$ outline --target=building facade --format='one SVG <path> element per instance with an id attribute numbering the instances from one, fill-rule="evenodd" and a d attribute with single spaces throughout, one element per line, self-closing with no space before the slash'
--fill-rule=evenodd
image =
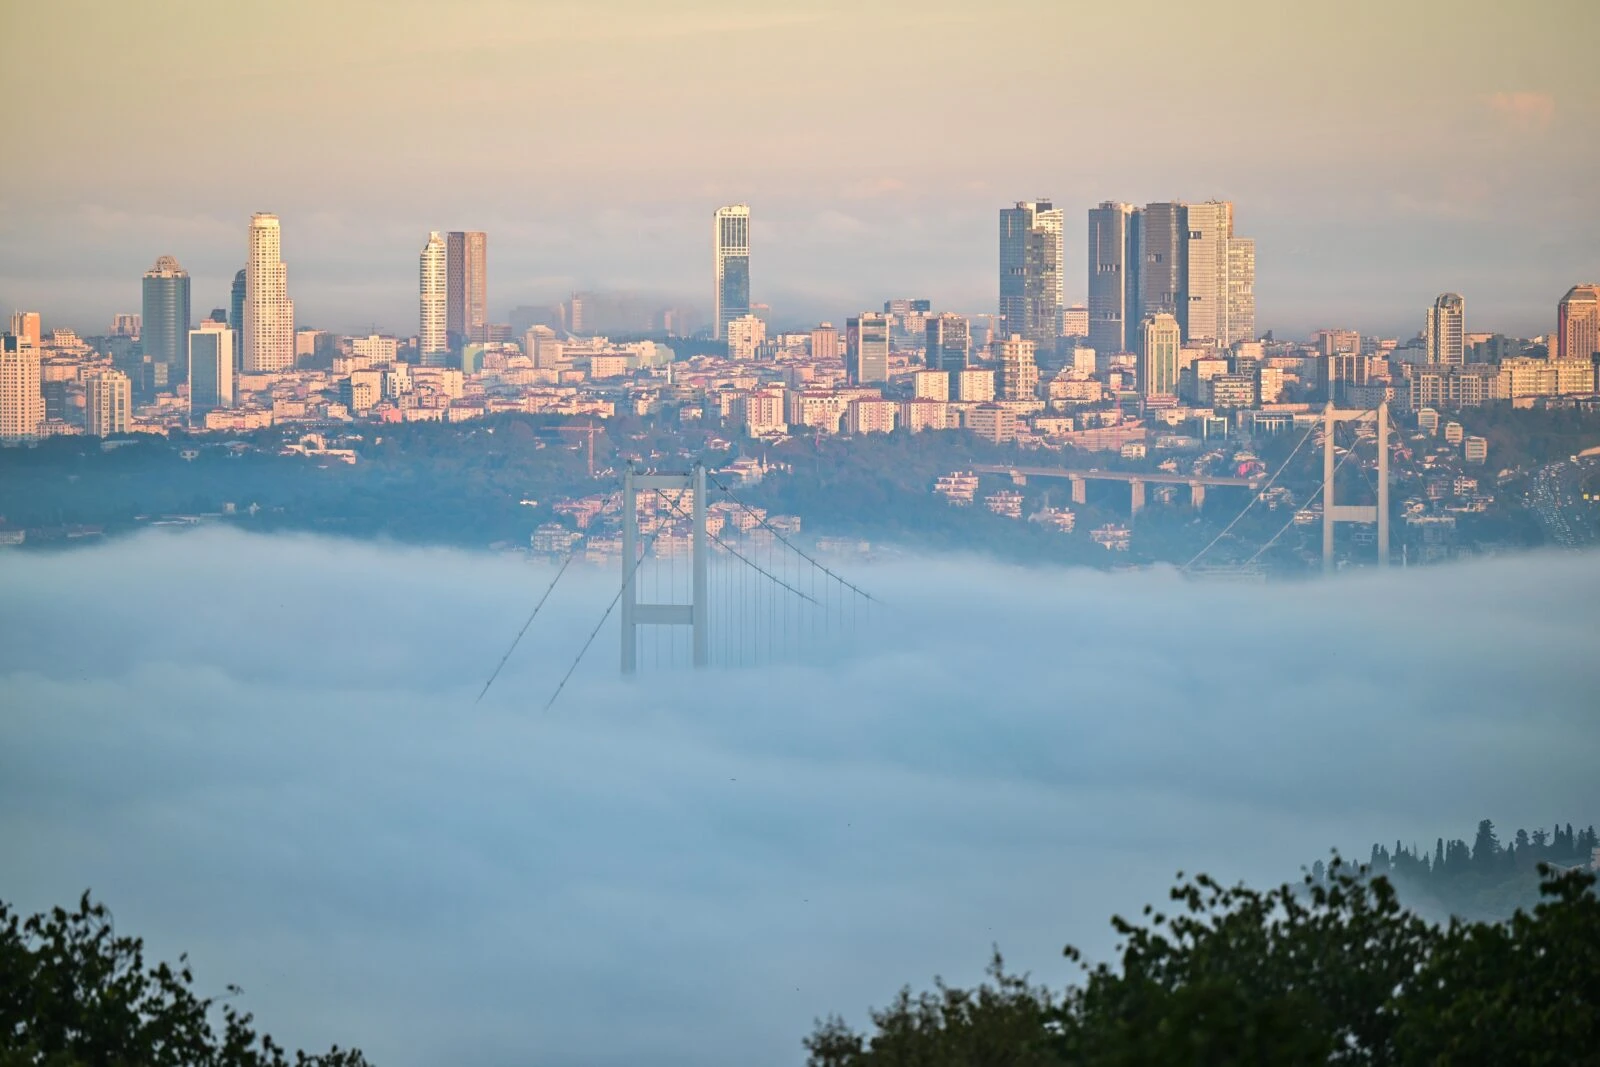
<path id="1" fill-rule="evenodd" d="M 763 320 L 754 315 L 748 314 L 728 321 L 726 328 L 729 359 L 747 361 L 755 359 L 766 340 L 766 326 Z"/>
<path id="2" fill-rule="evenodd" d="M 1446 293 L 1438 296 L 1428 311 L 1425 323 L 1424 336 L 1425 361 L 1432 365 L 1459 366 L 1465 363 L 1464 330 L 1464 299 L 1460 294 Z"/>
<path id="3" fill-rule="evenodd" d="M 1219 342 L 1225 346 L 1256 340 L 1254 284 L 1256 267 L 1254 239 L 1229 235 L 1226 242 L 1227 256 L 1226 294 L 1222 307 L 1225 317 Z"/>
<path id="4" fill-rule="evenodd" d="M 41 364 L 39 347 L 24 343 L 15 333 L 0 334 L 0 444 L 19 444 L 33 441 L 39 434 L 44 417 L 44 400 L 41 390 Z"/>
<path id="5" fill-rule="evenodd" d="M 466 343 L 486 341 L 487 309 L 487 271 L 486 234 L 481 231 L 450 231 L 446 239 L 446 330 L 448 348 L 458 352 Z"/>
<path id="6" fill-rule="evenodd" d="M 846 369 L 850 383 L 856 385 L 882 383 L 888 381 L 888 362 L 890 346 L 890 327 L 888 317 L 881 312 L 866 312 L 847 320 L 846 339 Z"/>
<path id="7" fill-rule="evenodd" d="M 1138 357 L 1138 386 L 1142 396 L 1169 395 L 1176 396 L 1178 391 L 1179 353 L 1182 346 L 1181 329 L 1175 315 L 1163 311 L 1148 318 L 1141 324 Z"/>
<path id="8" fill-rule="evenodd" d="M 85 392 L 84 429 L 88 435 L 104 438 L 116 434 L 129 432 L 132 406 L 131 383 L 126 374 L 113 369 L 103 369 L 91 373 L 84 378 Z"/>
<path id="9" fill-rule="evenodd" d="M 1600 285 L 1586 284 L 1572 287 L 1558 304 L 1557 343 L 1554 350 L 1548 353 L 1550 358 L 1563 360 L 1590 359 L 1600 353 Z"/>
<path id="10" fill-rule="evenodd" d="M 925 325 L 925 364 L 931 370 L 948 372 L 964 369 L 970 365 L 971 342 L 970 322 L 963 316 L 949 312 L 927 318 Z"/>
<path id="11" fill-rule="evenodd" d="M 237 337 L 227 324 L 209 318 L 188 335 L 189 381 L 189 410 L 191 423 L 203 425 L 206 414 L 211 411 L 233 407 L 235 399 L 234 352 Z"/>
<path id="12" fill-rule="evenodd" d="M 281 225 L 276 215 L 258 212 L 252 218 L 249 228 L 243 315 L 244 335 L 242 363 L 245 372 L 276 373 L 292 369 L 294 362 L 294 308 L 287 291 L 287 269 L 281 258 Z"/>
<path id="13" fill-rule="evenodd" d="M 438 231 L 432 231 L 419 256 L 419 309 L 418 352 L 422 363 L 430 365 L 444 365 L 450 349 L 447 321 L 447 244 Z"/>
<path id="14" fill-rule="evenodd" d="M 997 393 L 999 399 L 1010 401 L 1032 401 L 1038 396 L 1039 371 L 1036 359 L 1036 347 L 1033 341 L 1014 334 L 1009 339 L 993 342 L 992 355 L 998 368 Z"/>
<path id="15" fill-rule="evenodd" d="M 1185 342 L 1201 340 L 1222 344 L 1226 326 L 1226 304 L 1228 285 L 1228 244 L 1232 230 L 1232 203 L 1219 201 L 1185 205 L 1186 248 L 1184 270 L 1184 297 L 1178 315 Z"/>
<path id="16" fill-rule="evenodd" d="M 999 330 L 1005 338 L 1015 333 L 1040 345 L 1051 345 L 1061 333 L 1064 298 L 1064 212 L 1047 201 L 1021 202 L 999 212 Z"/>
<path id="17" fill-rule="evenodd" d="M 1152 316 L 1164 313 L 1174 316 L 1182 327 L 1187 321 L 1186 270 L 1188 247 L 1188 226 L 1186 218 L 1186 205 L 1180 202 L 1161 202 L 1146 204 L 1140 213 L 1139 304 L 1134 313 L 1134 322 L 1139 323 Z"/>
<path id="18" fill-rule="evenodd" d="M 714 216 L 714 292 L 713 339 L 725 338 L 728 321 L 750 314 L 751 309 L 750 290 L 750 211 L 748 205 L 738 204 L 718 208 Z"/>
<path id="19" fill-rule="evenodd" d="M 164 391 L 175 387 L 186 379 L 186 338 L 191 325 L 190 278 L 173 256 L 161 256 L 143 276 L 141 342 L 152 380 L 147 386 L 157 391 Z"/>
<path id="20" fill-rule="evenodd" d="M 1139 209 L 1130 204 L 1107 201 L 1089 210 L 1087 238 L 1088 250 L 1088 334 L 1090 347 L 1107 356 L 1131 350 L 1131 332 L 1138 319 L 1142 254 L 1142 216 Z"/>

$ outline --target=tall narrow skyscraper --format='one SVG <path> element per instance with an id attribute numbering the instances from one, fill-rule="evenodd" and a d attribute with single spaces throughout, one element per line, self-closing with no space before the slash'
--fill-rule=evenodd
<path id="1" fill-rule="evenodd" d="M 1222 344 L 1225 331 L 1228 260 L 1227 243 L 1232 227 L 1232 204 L 1227 202 L 1208 201 L 1184 206 L 1186 241 L 1184 272 L 1186 298 L 1179 307 L 1178 318 L 1185 342 L 1204 341 Z"/>
<path id="2" fill-rule="evenodd" d="M 1460 294 L 1446 293 L 1438 296 L 1428 311 L 1424 329 L 1425 357 L 1427 364 L 1452 365 L 1462 365 L 1464 361 L 1464 299 Z"/>
<path id="3" fill-rule="evenodd" d="M 945 371 L 959 371 L 968 368 L 971 353 L 970 324 L 964 316 L 948 312 L 935 316 L 928 316 L 925 325 L 926 340 L 925 363 L 929 369 Z"/>
<path id="4" fill-rule="evenodd" d="M 14 444 L 30 442 L 37 437 L 44 417 L 44 400 L 41 390 L 41 368 L 40 349 L 12 333 L 0 334 L 0 443 Z"/>
<path id="5" fill-rule="evenodd" d="M 1141 211 L 1141 241 L 1139 271 L 1139 302 L 1134 321 L 1139 324 L 1150 317 L 1164 312 L 1173 315 L 1182 327 L 1187 318 L 1186 293 L 1188 238 L 1187 205 L 1180 202 L 1149 203 Z"/>
<path id="6" fill-rule="evenodd" d="M 1064 213 L 1047 201 L 1021 202 L 999 212 L 999 330 L 1004 337 L 1016 334 L 1040 346 L 1052 346 L 1060 333 L 1064 299 Z"/>
<path id="7" fill-rule="evenodd" d="M 42 322 L 40 312 L 13 312 L 11 319 L 11 331 L 19 340 L 19 344 L 39 347 L 42 343 Z"/>
<path id="8" fill-rule="evenodd" d="M 1255 275 L 1255 243 L 1253 239 L 1229 235 L 1227 242 L 1227 294 L 1225 303 L 1226 321 L 1221 341 L 1226 345 L 1256 340 L 1254 287 Z"/>
<path id="9" fill-rule="evenodd" d="M 141 339 L 145 360 L 149 364 L 153 380 L 150 384 L 158 391 L 173 389 L 187 378 L 186 339 L 191 324 L 190 279 L 174 257 L 162 255 L 143 277 L 143 297 Z"/>
<path id="10" fill-rule="evenodd" d="M 851 384 L 881 383 L 888 381 L 888 364 L 890 344 L 889 316 L 878 312 L 865 312 L 858 316 L 847 319 L 847 334 L 846 369 Z"/>
<path id="11" fill-rule="evenodd" d="M 727 322 L 750 314 L 750 213 L 748 205 L 738 204 L 718 208 L 714 217 L 714 297 L 713 338 L 725 338 Z"/>
<path id="12" fill-rule="evenodd" d="M 486 233 L 479 231 L 453 231 L 448 233 L 446 241 L 446 328 L 449 347 L 456 352 L 467 343 L 484 341 L 487 320 Z"/>
<path id="13" fill-rule="evenodd" d="M 227 321 L 234 334 L 234 367 L 236 371 L 242 369 L 244 329 L 244 311 L 246 292 L 246 269 L 240 269 L 234 277 L 231 289 L 229 312 Z"/>
<path id="14" fill-rule="evenodd" d="M 449 338 L 447 328 L 447 244 L 438 231 L 432 231 L 419 257 L 419 312 L 418 351 L 421 362 L 428 365 L 443 365 L 449 352 Z"/>
<path id="15" fill-rule="evenodd" d="M 1030 340 L 1013 335 L 1009 339 L 994 341 L 991 347 L 991 355 L 998 368 L 996 394 L 999 399 L 1011 401 L 1030 401 L 1036 398 L 1039 379 L 1039 370 L 1036 358 L 1036 345 Z"/>
<path id="16" fill-rule="evenodd" d="M 1141 323 L 1138 356 L 1138 385 L 1141 395 L 1177 395 L 1179 368 L 1179 352 L 1182 346 L 1181 329 L 1175 317 L 1169 313 L 1161 312 L 1147 318 Z"/>
<path id="17" fill-rule="evenodd" d="M 1589 284 L 1573 286 L 1558 304 L 1558 318 L 1555 350 L 1549 353 L 1550 358 L 1563 360 L 1578 359 L 1591 359 L 1600 352 L 1600 286 Z"/>
<path id="18" fill-rule="evenodd" d="M 1116 353 L 1130 351 L 1140 303 L 1140 268 L 1142 261 L 1142 215 L 1138 208 L 1130 204 L 1107 201 L 1088 211 L 1088 289 L 1089 343 L 1104 359 Z"/>
<path id="19" fill-rule="evenodd" d="M 278 217 L 267 212 L 253 215 L 249 228 L 244 309 L 243 369 L 248 372 L 276 373 L 292 369 L 295 359 L 294 306 L 287 293 L 287 269 L 281 258 L 281 229 Z"/>

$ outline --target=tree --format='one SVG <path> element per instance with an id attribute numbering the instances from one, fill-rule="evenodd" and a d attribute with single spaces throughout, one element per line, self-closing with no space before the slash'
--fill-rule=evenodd
<path id="1" fill-rule="evenodd" d="M 62 1067 L 288 1067 L 368 1067 L 360 1051 L 335 1048 L 319 1056 L 296 1051 L 292 1062 L 271 1038 L 252 1029 L 252 1016 L 214 998 L 196 996 L 187 957 L 181 956 L 175 968 L 165 962 L 147 966 L 141 939 L 115 933 L 110 911 L 85 893 L 74 912 L 59 907 L 23 920 L 5 903 L 0 901 L 0 1064 Z M 220 1033 L 212 1024 L 220 1016 Z M 229 996 L 241 992 L 230 985 Z"/>
<path id="2" fill-rule="evenodd" d="M 1496 862 L 1499 858 L 1500 846 L 1492 821 L 1484 818 L 1478 825 L 1472 856 L 1473 863 L 1480 872 L 1489 872 L 1496 866 Z"/>

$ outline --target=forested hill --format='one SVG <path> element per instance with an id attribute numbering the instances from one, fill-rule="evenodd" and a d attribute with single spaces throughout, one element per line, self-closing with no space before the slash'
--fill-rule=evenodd
<path id="1" fill-rule="evenodd" d="M 1396 842 L 1392 848 L 1374 843 L 1368 862 L 1371 873 L 1388 876 L 1406 905 L 1430 919 L 1452 915 L 1479 922 L 1509 918 L 1518 908 L 1530 909 L 1539 901 L 1539 864 L 1548 864 L 1558 868 L 1590 867 L 1600 844 L 1594 825 L 1575 831 L 1571 823 L 1556 825 L 1552 831 L 1519 829 L 1503 843 L 1491 819 L 1479 822 L 1474 841 L 1437 839 L 1432 849 Z M 1312 869 L 1314 881 L 1325 878 L 1325 867 L 1320 861 Z"/>

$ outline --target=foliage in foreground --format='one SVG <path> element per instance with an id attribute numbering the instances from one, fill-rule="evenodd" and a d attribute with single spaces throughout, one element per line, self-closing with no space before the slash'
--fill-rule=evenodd
<path id="1" fill-rule="evenodd" d="M 360 1051 L 335 1048 L 320 1056 L 296 1052 L 292 1061 L 271 1038 L 252 1029 L 252 1016 L 214 998 L 196 996 L 187 957 L 180 957 L 176 968 L 166 963 L 146 965 L 141 938 L 116 935 L 108 909 L 85 893 L 74 912 L 59 907 L 24 920 L 0 901 L 0 1067 L 275 1067 L 368 1067 Z M 230 997 L 240 991 L 228 986 Z"/>
<path id="2" fill-rule="evenodd" d="M 1401 907 L 1387 878 L 1348 872 L 1336 860 L 1324 878 L 1265 892 L 1221 885 L 1203 876 L 1172 889 L 1173 916 L 1146 910 L 1142 922 L 1112 920 L 1123 941 L 1118 965 L 1085 966 L 1084 982 L 1058 994 L 1006 972 L 998 954 L 990 967 L 991 981 L 969 991 L 943 985 L 915 997 L 906 988 L 890 1006 L 872 1013 L 873 1033 L 856 1033 L 838 1016 L 819 1023 L 805 1042 L 811 1067 L 943 1067 L 1132 1067 L 1145 1064 L 1434 1065 L 1477 1063 L 1536 1065 L 1600 1064 L 1600 907 L 1591 873 L 1544 871 L 1543 902 L 1503 923 L 1463 922 L 1432 926 Z"/>

